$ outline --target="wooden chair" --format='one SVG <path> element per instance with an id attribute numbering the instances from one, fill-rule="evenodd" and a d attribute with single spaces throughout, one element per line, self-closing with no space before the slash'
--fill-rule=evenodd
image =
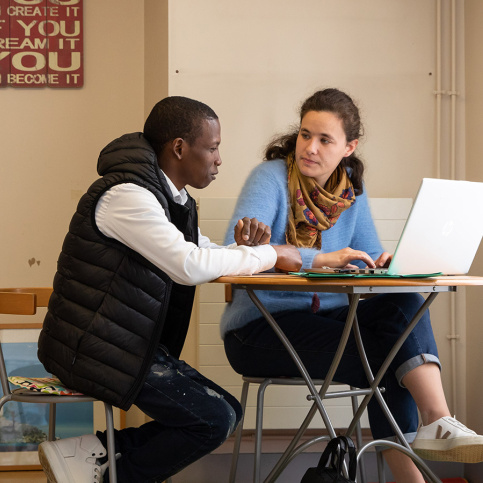
<path id="1" fill-rule="evenodd" d="M 37 392 L 26 388 L 10 389 L 2 348 L 0 342 L 0 377 L 3 395 L 0 399 L 0 410 L 7 401 L 15 401 L 25 403 L 49 403 L 49 426 L 48 441 L 55 441 L 55 428 L 56 404 L 63 403 L 94 402 L 94 398 L 83 395 L 54 395 Z M 0 290 L 0 314 L 23 315 L 34 315 L 38 307 L 46 307 L 53 288 L 9 288 Z M 117 483 L 116 464 L 114 441 L 113 409 L 110 404 L 104 403 L 106 419 L 109 468 L 109 482 Z M 37 323 L 22 323 L 22 328 L 29 328 L 38 327 Z M 28 373 L 23 377 L 29 377 Z"/>

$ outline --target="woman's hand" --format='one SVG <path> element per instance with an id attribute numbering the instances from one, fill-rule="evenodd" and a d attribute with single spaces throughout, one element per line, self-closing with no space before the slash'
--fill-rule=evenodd
<path id="1" fill-rule="evenodd" d="M 379 268 L 387 268 L 389 265 L 392 259 L 393 255 L 388 253 L 389 252 L 383 252 L 378 258 L 375 262 L 376 267 Z"/>
<path id="2" fill-rule="evenodd" d="M 348 247 L 343 249 L 333 252 L 319 254 L 315 256 L 312 265 L 313 268 L 319 268 L 325 266 L 333 268 L 343 268 L 347 267 L 350 268 L 356 266 L 351 265 L 351 261 L 360 260 L 366 263 L 368 267 L 375 268 L 376 264 L 366 252 L 358 250 L 354 250 Z M 383 254 L 378 260 L 380 260 Z"/>
<path id="3" fill-rule="evenodd" d="M 244 217 L 243 219 L 239 219 L 234 229 L 234 237 L 237 245 L 256 246 L 270 243 L 271 233 L 270 227 L 259 221 L 255 218 Z"/>

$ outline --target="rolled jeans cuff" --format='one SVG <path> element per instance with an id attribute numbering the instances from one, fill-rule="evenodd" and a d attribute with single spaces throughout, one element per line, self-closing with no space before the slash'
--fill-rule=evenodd
<path id="1" fill-rule="evenodd" d="M 395 374 L 398 382 L 401 387 L 405 387 L 402 381 L 403 377 L 409 372 L 419 366 L 428 363 L 436 363 L 441 371 L 441 364 L 438 357 L 432 354 L 420 354 L 408 360 L 399 366 Z"/>

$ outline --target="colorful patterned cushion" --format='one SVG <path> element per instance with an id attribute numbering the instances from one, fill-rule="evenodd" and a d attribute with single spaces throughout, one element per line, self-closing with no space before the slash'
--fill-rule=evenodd
<path id="1" fill-rule="evenodd" d="M 28 389 L 37 392 L 54 395 L 60 395 L 79 396 L 84 394 L 68 388 L 61 383 L 59 379 L 55 378 L 32 378 L 17 376 L 12 376 L 8 378 L 11 383 Z"/>

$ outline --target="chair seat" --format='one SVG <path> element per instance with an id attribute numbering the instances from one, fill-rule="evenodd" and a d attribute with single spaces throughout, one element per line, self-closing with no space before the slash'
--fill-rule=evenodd
<path id="1" fill-rule="evenodd" d="M 62 384 L 60 380 L 54 377 L 50 378 L 47 377 L 43 378 L 35 378 L 19 376 L 11 376 L 7 378 L 11 383 L 34 392 L 43 393 L 51 395 L 68 396 L 83 396 L 84 394 L 69 388 Z"/>

